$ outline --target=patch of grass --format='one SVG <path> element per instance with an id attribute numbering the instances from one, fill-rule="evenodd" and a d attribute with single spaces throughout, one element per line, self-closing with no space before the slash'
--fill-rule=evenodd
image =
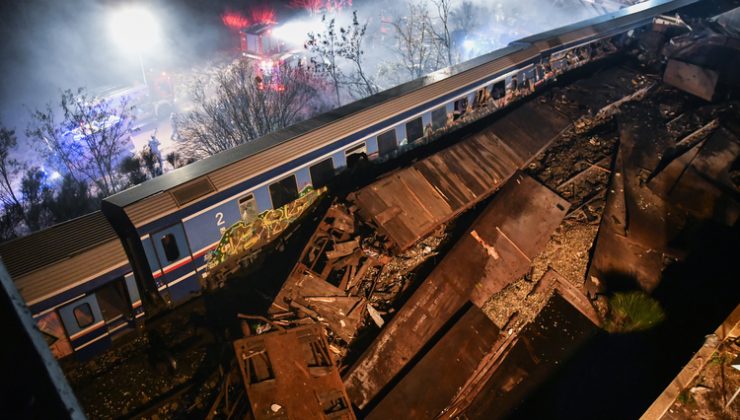
<path id="1" fill-rule="evenodd" d="M 715 351 L 711 357 L 709 361 L 709 364 L 716 365 L 724 365 L 730 362 L 730 357 L 728 356 L 723 352 L 719 352 Z"/>
<path id="2" fill-rule="evenodd" d="M 694 403 L 695 401 L 693 397 L 693 396 L 688 389 L 685 389 L 681 391 L 677 397 L 677 401 L 685 405 L 690 405 Z"/>
<path id="3" fill-rule="evenodd" d="M 655 326 L 664 320 L 665 314 L 659 303 L 645 293 L 640 291 L 633 291 L 635 292 L 616 293 L 608 300 L 609 312 L 603 328 L 612 333 L 624 333 L 647 330 Z"/>

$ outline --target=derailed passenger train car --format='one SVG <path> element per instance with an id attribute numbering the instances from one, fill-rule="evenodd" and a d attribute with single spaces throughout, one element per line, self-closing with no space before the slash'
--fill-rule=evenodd
<path id="1" fill-rule="evenodd" d="M 39 328 L 47 340 L 55 356 L 59 358 L 75 353 L 85 356 L 107 347 L 113 339 L 134 328 L 138 319 L 143 318 L 144 310 L 127 256 L 119 239 L 102 213 L 98 211 L 35 233 L 31 235 L 4 243 L 0 247 L 0 254 L 21 295 L 28 305 Z"/>
<path id="2" fill-rule="evenodd" d="M 93 343 L 107 343 L 117 332 L 122 318 L 131 326 L 137 316 L 142 317 L 140 296 L 150 303 L 161 299 L 174 306 L 200 294 L 208 253 L 217 246 L 225 229 L 240 221 L 249 222 L 265 212 L 286 206 L 309 190 L 323 186 L 358 156 L 384 160 L 439 137 L 450 129 L 490 113 L 535 90 L 563 72 L 615 52 L 639 30 L 649 25 L 653 17 L 693 3 L 698 0 L 653 0 L 617 12 L 517 41 L 502 49 L 434 73 L 326 113 L 164 175 L 105 199 L 99 212 L 2 245 L 0 253 L 39 322 L 59 323 L 72 352 L 95 347 Z M 103 287 L 118 288 L 128 306 L 122 315 L 100 307 L 101 296 L 112 295 Z M 57 231 L 66 240 L 46 247 Z M 71 353 L 67 347 L 59 356 Z"/>

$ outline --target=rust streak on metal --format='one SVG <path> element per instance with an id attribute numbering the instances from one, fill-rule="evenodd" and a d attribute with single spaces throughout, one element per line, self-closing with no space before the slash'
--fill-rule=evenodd
<path id="1" fill-rule="evenodd" d="M 494 258 L 497 261 L 500 257 L 498 253 L 494 247 L 486 243 L 478 234 L 475 230 L 470 231 L 470 235 L 474 237 L 476 241 L 480 243 L 490 256 Z"/>
<path id="2" fill-rule="evenodd" d="M 496 227 L 496 231 L 514 247 L 527 261 L 531 263 L 531 259 L 522 249 L 518 247 L 516 243 L 512 240 L 497 226 Z"/>

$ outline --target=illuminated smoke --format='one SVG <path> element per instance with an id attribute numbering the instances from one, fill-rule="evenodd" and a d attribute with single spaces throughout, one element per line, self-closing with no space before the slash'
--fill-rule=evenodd
<path id="1" fill-rule="evenodd" d="M 251 22 L 255 24 L 273 24 L 277 23 L 274 9 L 267 6 L 262 5 L 250 8 Z"/>
<path id="2" fill-rule="evenodd" d="M 306 10 L 313 14 L 324 12 L 336 12 L 352 6 L 352 0 L 292 0 L 290 3 L 290 7 Z"/>
<path id="3" fill-rule="evenodd" d="M 232 12 L 228 11 L 221 15 L 221 19 L 224 25 L 230 29 L 235 30 L 239 30 L 244 28 L 249 25 L 249 20 L 237 12 Z"/>

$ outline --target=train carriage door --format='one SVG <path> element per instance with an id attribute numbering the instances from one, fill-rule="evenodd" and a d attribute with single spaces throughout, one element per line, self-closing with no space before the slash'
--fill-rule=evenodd
<path id="1" fill-rule="evenodd" d="M 59 314 L 72 346 L 72 348 L 79 357 L 85 358 L 105 348 L 110 345 L 110 338 L 103 315 L 96 296 L 93 294 L 81 298 L 58 309 Z"/>
<path id="2" fill-rule="evenodd" d="M 129 321 L 134 318 L 130 299 L 123 276 L 106 284 L 95 291 L 102 314 L 108 328 L 109 333 L 113 336 L 117 336 L 124 332 L 129 325 Z"/>
<path id="3" fill-rule="evenodd" d="M 200 285 L 193 261 L 190 248 L 181 222 L 150 235 L 158 259 L 162 268 L 161 283 L 165 285 L 170 297 L 176 304 L 187 300 L 200 291 Z"/>

